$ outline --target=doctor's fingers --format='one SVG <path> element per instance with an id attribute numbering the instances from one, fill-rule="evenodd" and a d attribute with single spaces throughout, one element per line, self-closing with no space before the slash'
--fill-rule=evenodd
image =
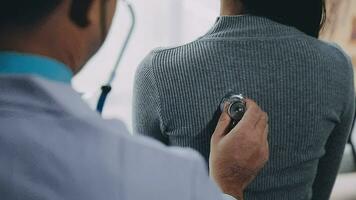
<path id="1" fill-rule="evenodd" d="M 260 120 L 264 113 L 261 109 L 254 101 L 247 99 L 246 102 L 247 108 L 246 112 L 240 122 L 234 127 L 235 128 L 231 131 L 237 133 L 241 133 L 241 130 L 245 130 L 249 132 L 255 129 L 256 129 L 257 124 Z M 239 129 L 240 131 L 236 130 Z"/>
<path id="2" fill-rule="evenodd" d="M 232 120 L 229 115 L 227 111 L 228 109 L 229 104 L 227 102 L 224 106 L 224 110 L 221 115 L 218 122 L 217 126 L 214 132 L 213 137 L 217 137 L 220 138 L 228 134 L 230 125 L 232 121 Z"/>

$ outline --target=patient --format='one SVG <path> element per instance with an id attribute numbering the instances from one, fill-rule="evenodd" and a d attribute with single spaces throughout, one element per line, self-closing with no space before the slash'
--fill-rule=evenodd
<path id="1" fill-rule="evenodd" d="M 349 134 L 354 112 L 354 95 L 353 69 L 350 61 L 340 48 L 317 39 L 325 17 L 325 4 L 323 0 L 221 0 L 222 7 L 221 14 L 213 28 L 206 34 L 194 42 L 174 48 L 157 49 L 145 58 L 138 71 L 136 78 L 134 104 L 135 131 L 139 133 L 151 133 L 151 137 L 155 138 L 168 145 L 194 148 L 200 152 L 208 162 L 210 138 L 216 122 L 213 117 L 223 96 L 230 91 L 255 99 L 270 116 L 270 143 L 271 155 L 270 162 L 247 191 L 245 199 L 283 200 L 328 199 L 335 180 L 346 141 Z"/>

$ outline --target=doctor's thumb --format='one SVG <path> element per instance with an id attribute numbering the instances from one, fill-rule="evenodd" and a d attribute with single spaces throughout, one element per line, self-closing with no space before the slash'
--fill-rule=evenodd
<path id="1" fill-rule="evenodd" d="M 228 110 L 229 105 L 227 102 L 224 107 L 224 110 L 221 115 L 218 121 L 217 127 L 216 128 L 213 134 L 212 138 L 212 142 L 215 141 L 217 141 L 221 139 L 226 135 L 229 133 L 230 129 L 230 125 L 232 121 L 232 120 L 228 114 L 227 110 Z"/>

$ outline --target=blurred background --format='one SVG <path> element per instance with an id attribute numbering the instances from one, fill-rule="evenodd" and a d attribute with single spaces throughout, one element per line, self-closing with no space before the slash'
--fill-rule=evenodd
<path id="1" fill-rule="evenodd" d="M 135 30 L 131 41 L 123 59 L 115 81 L 113 85 L 113 90 L 108 99 L 104 112 L 104 117 L 120 119 L 125 122 L 130 130 L 132 126 L 132 94 L 135 71 L 143 58 L 154 48 L 180 45 L 192 41 L 203 34 L 207 32 L 214 23 L 219 13 L 219 0 L 131 0 L 136 12 L 137 22 Z M 97 101 L 100 90 L 100 86 L 106 82 L 112 69 L 122 44 L 130 25 L 130 19 L 128 11 L 123 4 L 119 4 L 117 14 L 113 23 L 113 27 L 106 43 L 97 55 L 90 61 L 82 72 L 76 76 L 73 82 L 74 87 L 83 94 L 88 103 L 94 107 Z M 322 39 L 328 41 L 335 42 L 342 46 L 352 58 L 355 67 L 356 65 L 356 0 L 327 0 L 328 7 L 327 22 L 322 34 Z M 356 177 L 353 173 L 355 170 L 355 163 L 350 145 L 345 149 L 345 157 L 340 172 L 342 173 L 338 179 L 332 199 L 348 200 L 356 200 L 356 191 L 354 188 L 356 184 Z M 355 133 L 354 140 L 356 144 L 356 134 Z"/>

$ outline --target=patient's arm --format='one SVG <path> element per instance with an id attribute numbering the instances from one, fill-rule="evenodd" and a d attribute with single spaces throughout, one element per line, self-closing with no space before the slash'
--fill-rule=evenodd
<path id="1" fill-rule="evenodd" d="M 321 158 L 319 162 L 317 175 L 313 185 L 313 200 L 322 200 L 329 199 L 331 192 L 335 182 L 342 158 L 346 142 L 350 132 L 350 128 L 352 123 L 352 118 L 354 109 L 350 107 L 350 111 L 346 113 L 343 117 L 343 122 L 337 126 L 329 138 L 325 147 L 325 155 Z"/>
<path id="2" fill-rule="evenodd" d="M 163 126 L 161 120 L 160 110 L 159 95 L 156 85 L 154 76 L 152 71 L 151 60 L 151 54 L 145 58 L 139 67 L 136 73 L 134 90 L 133 117 L 133 123 L 134 133 L 140 134 L 154 138 L 168 145 L 168 139 L 163 133 Z"/>
<path id="3" fill-rule="evenodd" d="M 318 167 L 318 171 L 313 185 L 313 200 L 322 200 L 329 199 L 333 187 L 335 182 L 343 155 L 344 150 L 348 137 L 350 133 L 354 117 L 355 107 L 355 94 L 353 84 L 354 86 L 353 78 L 347 81 L 349 85 L 344 85 L 345 90 L 343 93 L 343 97 L 345 100 L 343 113 L 340 119 L 340 122 L 335 128 L 329 137 L 327 142 L 325 146 L 325 155 L 320 159 Z M 349 73 L 353 74 L 351 61 L 350 60 L 349 65 L 350 70 Z"/>

